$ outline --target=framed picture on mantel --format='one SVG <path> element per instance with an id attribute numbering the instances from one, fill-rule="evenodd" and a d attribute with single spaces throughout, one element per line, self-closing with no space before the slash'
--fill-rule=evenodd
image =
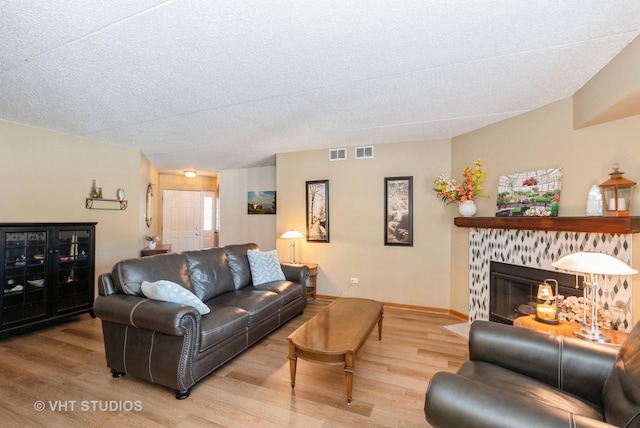
<path id="1" fill-rule="evenodd" d="M 499 177 L 498 194 L 496 208 L 496 217 L 558 217 L 560 194 L 562 179 L 562 168 L 550 168 L 527 172 L 511 174 Z"/>

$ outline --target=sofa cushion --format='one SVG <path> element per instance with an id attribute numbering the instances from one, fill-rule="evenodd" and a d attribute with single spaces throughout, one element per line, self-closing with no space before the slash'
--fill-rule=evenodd
<path id="1" fill-rule="evenodd" d="M 228 265 L 233 277 L 235 288 L 237 290 L 251 284 L 251 273 L 247 255 L 247 250 L 258 250 L 258 246 L 253 243 L 246 244 L 228 245 L 223 247 L 228 257 Z"/>
<path id="2" fill-rule="evenodd" d="M 283 281 L 277 281 L 264 284 L 254 287 L 257 289 L 275 292 L 280 296 L 282 307 L 299 298 L 306 298 L 306 288 L 287 280 Z"/>
<path id="3" fill-rule="evenodd" d="M 207 306 L 194 294 L 180 285 L 170 281 L 164 280 L 161 280 L 150 283 L 152 282 L 143 281 L 141 287 L 142 292 L 144 296 L 150 299 L 187 305 L 195 307 L 201 314 L 206 314 L 210 312 L 210 308 Z"/>
<path id="4" fill-rule="evenodd" d="M 281 303 L 280 297 L 275 293 L 270 291 L 258 290 L 254 288 L 245 288 L 245 289 L 223 294 L 213 299 L 208 303 L 212 308 L 215 306 L 225 306 L 238 307 L 244 309 L 249 315 L 249 321 L 250 325 L 264 320 L 279 312 Z"/>
<path id="5" fill-rule="evenodd" d="M 256 286 L 275 281 L 281 281 L 285 280 L 285 276 L 280 266 L 278 255 L 276 250 L 266 251 L 260 251 L 248 250 L 247 255 L 249 263 L 253 286 Z"/>
<path id="6" fill-rule="evenodd" d="M 249 318 L 248 312 L 238 307 L 228 306 L 220 306 L 210 305 L 211 311 L 207 316 L 202 317 L 201 322 L 201 336 L 200 351 L 203 351 L 239 333 L 246 333 L 248 328 Z"/>
<path id="7" fill-rule="evenodd" d="M 617 426 L 640 426 L 640 322 L 635 325 L 626 341 L 622 344 L 613 368 L 608 377 L 604 388 L 603 397 L 606 421 L 610 424 Z"/>
<path id="8" fill-rule="evenodd" d="M 226 252 L 221 248 L 209 248 L 211 249 L 182 252 L 186 259 L 190 280 L 193 286 L 194 294 L 204 302 L 216 296 L 235 289 L 232 275 L 228 267 Z"/>
<path id="9" fill-rule="evenodd" d="M 160 280 L 168 280 L 178 284 L 192 292 L 194 291 L 189 278 L 186 260 L 181 254 L 172 253 L 170 254 L 162 254 L 146 257 L 124 260 L 115 264 L 112 270 L 112 274 L 113 284 L 120 293 L 137 296 L 144 296 L 140 288 L 143 281 L 152 282 Z"/>

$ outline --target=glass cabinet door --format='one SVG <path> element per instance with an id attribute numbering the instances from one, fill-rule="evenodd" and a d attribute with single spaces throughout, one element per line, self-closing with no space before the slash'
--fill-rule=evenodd
<path id="1" fill-rule="evenodd" d="M 47 315 L 47 280 L 46 276 L 47 270 L 47 230 L 26 231 L 5 231 L 2 241 L 4 245 L 2 249 L 4 253 L 4 262 L 2 268 L 3 295 L 2 302 L 2 326 Z"/>
<path id="2" fill-rule="evenodd" d="M 55 299 L 58 312 L 62 312 L 85 305 L 93 300 L 93 269 L 91 261 L 93 248 L 91 230 L 85 229 L 74 229 L 72 230 L 57 230 L 57 261 L 58 265 L 57 274 L 56 294 Z"/>

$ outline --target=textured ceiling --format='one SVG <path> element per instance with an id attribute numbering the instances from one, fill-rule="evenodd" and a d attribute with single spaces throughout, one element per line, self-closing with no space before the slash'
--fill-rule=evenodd
<path id="1" fill-rule="evenodd" d="M 0 118 L 141 150 L 161 172 L 172 173 L 191 168 L 208 175 L 218 170 L 275 164 L 275 153 L 324 148 L 443 139 L 452 137 L 522 113 L 572 95 L 640 33 L 640 2 L 636 0 L 527 0 L 479 1 L 361 0 L 341 1 L 307 0 L 272 1 L 254 0 L 223 1 L 93 0 L 0 0 Z"/>

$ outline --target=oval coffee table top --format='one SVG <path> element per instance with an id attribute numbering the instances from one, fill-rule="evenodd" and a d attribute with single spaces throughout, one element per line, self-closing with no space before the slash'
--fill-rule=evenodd
<path id="1" fill-rule="evenodd" d="M 355 352 L 360 348 L 382 316 L 383 304 L 374 300 L 357 298 L 338 298 L 291 334 L 288 338 L 298 349 L 320 354 L 330 355 L 343 354 L 347 352 Z"/>

